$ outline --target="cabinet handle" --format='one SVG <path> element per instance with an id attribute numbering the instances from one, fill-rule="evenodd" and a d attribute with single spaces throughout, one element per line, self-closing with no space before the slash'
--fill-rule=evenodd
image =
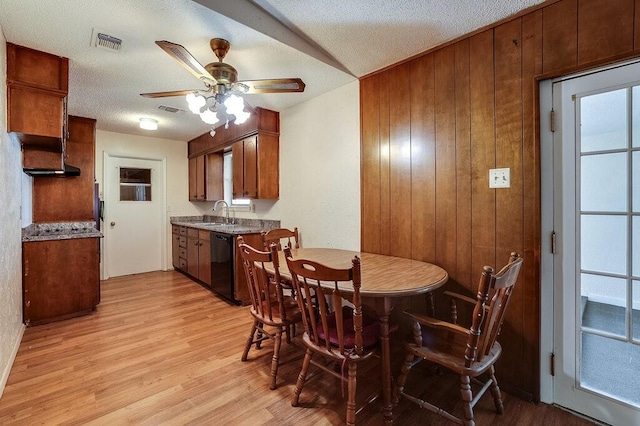
<path id="1" fill-rule="evenodd" d="M 30 307 L 31 303 L 31 301 L 29 300 L 27 301 L 26 301 L 25 305 L 26 307 Z"/>

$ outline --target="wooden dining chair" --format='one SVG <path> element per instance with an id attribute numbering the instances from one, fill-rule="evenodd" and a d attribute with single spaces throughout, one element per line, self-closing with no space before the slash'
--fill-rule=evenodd
<path id="1" fill-rule="evenodd" d="M 299 235 L 298 228 L 296 227 L 292 230 L 285 228 L 270 229 L 272 230 L 262 232 L 263 246 L 266 251 L 269 248 L 271 243 L 275 242 L 279 251 L 283 249 L 283 247 L 300 248 L 299 241 Z"/>
<path id="2" fill-rule="evenodd" d="M 243 264 L 245 271 L 251 302 L 250 312 L 253 317 L 253 323 L 241 360 L 246 361 L 251 347 L 254 345 L 259 349 L 263 340 L 270 339 L 274 341 L 274 346 L 271 367 L 271 381 L 270 388 L 275 390 L 279 361 L 279 355 L 283 332 L 286 333 L 287 343 L 291 342 L 289 332 L 290 326 L 301 320 L 301 313 L 295 300 L 283 295 L 279 270 L 279 259 L 276 244 L 272 244 L 270 251 L 259 251 L 244 243 L 243 237 L 238 237 L 238 249 L 241 253 Z M 267 262 L 272 263 L 275 271 L 272 277 L 266 273 L 264 266 Z"/>
<path id="3" fill-rule="evenodd" d="M 497 340 L 507 306 L 519 274 L 523 259 L 516 253 L 511 253 L 508 264 L 497 273 L 489 266 L 484 267 L 479 283 L 476 300 L 454 293 L 448 293 L 456 299 L 474 304 L 471 328 L 466 329 L 456 324 L 416 313 L 406 312 L 413 321 L 413 342 L 406 344 L 406 357 L 398 380 L 394 402 L 398 402 L 401 396 L 431 411 L 459 424 L 474 425 L 473 407 L 486 391 L 490 389 L 498 414 L 503 414 L 503 405 L 499 388 L 495 376 L 494 364 L 501 355 L 501 347 Z M 428 402 L 406 393 L 404 389 L 411 368 L 423 360 L 427 360 L 460 375 L 460 389 L 464 418 L 459 418 Z M 481 386 L 474 398 L 471 384 Z M 477 379 L 486 373 L 488 377 L 484 383 Z"/>
<path id="4" fill-rule="evenodd" d="M 302 320 L 305 330 L 302 340 L 307 348 L 292 400 L 292 406 L 298 406 L 301 393 L 311 364 L 347 383 L 347 402 L 346 421 L 347 425 L 354 425 L 356 413 L 356 377 L 358 364 L 373 355 L 378 343 L 380 331 L 379 323 L 364 316 L 360 297 L 361 277 L 360 260 L 357 256 L 353 258 L 351 269 L 334 269 L 310 260 L 292 258 L 290 249 L 286 247 L 285 251 L 287 263 L 297 295 L 298 306 L 302 313 Z M 342 282 L 349 282 L 350 290 L 343 292 L 337 285 Z M 314 353 L 323 357 L 323 363 L 313 359 Z M 327 365 L 326 361 L 333 361 L 338 367 L 334 369 Z M 345 368 L 348 372 L 346 379 L 344 375 Z M 312 297 L 316 292 L 318 297 Z"/>

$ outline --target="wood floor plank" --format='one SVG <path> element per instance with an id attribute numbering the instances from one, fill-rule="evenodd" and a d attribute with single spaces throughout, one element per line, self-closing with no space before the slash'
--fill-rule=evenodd
<path id="1" fill-rule="evenodd" d="M 344 423 L 345 403 L 339 381 L 325 374 L 311 373 L 301 395 L 299 407 L 291 407 L 290 402 L 304 354 L 299 332 L 290 345 L 283 342 L 277 389 L 269 390 L 272 343 L 266 341 L 261 350 L 251 349 L 248 362 L 241 362 L 240 357 L 252 323 L 247 307 L 232 306 L 178 272 L 150 273 L 110 279 L 102 283 L 102 302 L 92 315 L 26 329 L 0 404 L 0 425 L 113 425 L 118 424 L 153 425 L 333 425 Z M 557 408 L 543 404 L 536 405 L 505 395 L 505 415 L 497 416 L 490 397 L 483 397 L 477 405 L 476 420 L 478 425 L 514 424 L 578 426 L 592 424 Z M 394 411 L 396 424 L 448 425 L 447 421 L 402 399 Z M 458 380 L 437 376 L 407 384 L 408 388 L 426 393 L 438 388 L 437 400 L 456 401 Z M 379 373 L 375 359 L 359 367 L 358 402 L 379 388 Z M 364 408 L 357 418 L 359 424 L 382 425 L 380 404 L 376 402 Z M 401 360 L 401 341 L 393 341 L 396 370 Z M 460 404 L 452 403 L 453 411 L 460 410 Z"/>

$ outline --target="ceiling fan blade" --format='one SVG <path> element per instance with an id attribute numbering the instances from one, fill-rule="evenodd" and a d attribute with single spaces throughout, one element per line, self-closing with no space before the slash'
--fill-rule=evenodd
<path id="1" fill-rule="evenodd" d="M 196 90 L 195 89 L 191 90 L 182 90 L 176 91 L 158 92 L 144 93 L 140 94 L 141 96 L 149 98 L 171 97 L 172 96 L 185 96 L 190 93 L 193 93 L 200 92 L 200 90 Z"/>
<path id="2" fill-rule="evenodd" d="M 285 78 L 283 79 L 246 80 L 236 82 L 233 87 L 233 89 L 243 93 L 251 94 L 270 93 L 302 92 L 303 92 L 306 86 L 304 82 L 299 78 Z"/>
<path id="3" fill-rule="evenodd" d="M 181 45 L 166 41 L 156 41 L 155 43 L 176 60 L 181 63 L 181 65 L 189 71 L 199 79 L 207 78 L 215 82 L 215 78 L 188 52 L 188 50 Z"/>

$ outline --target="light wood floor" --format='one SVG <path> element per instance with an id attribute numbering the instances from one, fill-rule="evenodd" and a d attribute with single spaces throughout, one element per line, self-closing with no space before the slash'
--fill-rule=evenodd
<path id="1" fill-rule="evenodd" d="M 168 425 L 196 424 L 209 425 L 330 425 L 343 423 L 345 406 L 339 384 L 325 374 L 317 374 L 309 380 L 302 393 L 300 407 L 291 407 L 290 398 L 301 363 L 302 354 L 298 336 L 290 346 L 284 343 L 277 390 L 268 390 L 272 343 L 266 343 L 261 350 L 251 350 L 249 362 L 240 363 L 240 357 L 251 323 L 247 307 L 231 306 L 177 272 L 157 272 L 111 279 L 102 283 L 102 302 L 92 315 L 27 329 L 0 403 L 0 425 L 68 424 L 115 425 L 123 424 Z M 505 415 L 495 415 L 491 398 L 488 394 L 476 406 L 477 425 L 587 425 L 591 423 L 559 409 L 545 404 L 536 405 L 505 395 Z M 402 399 L 394 410 L 397 425 L 449 425 L 445 420 Z M 429 380 L 413 385 L 418 391 L 437 392 L 439 401 L 457 397 L 457 379 L 444 376 L 432 376 Z M 358 378 L 359 394 L 365 396 L 379 384 L 377 366 L 372 362 Z M 357 416 L 358 424 L 381 425 L 380 404 L 374 401 Z"/>

